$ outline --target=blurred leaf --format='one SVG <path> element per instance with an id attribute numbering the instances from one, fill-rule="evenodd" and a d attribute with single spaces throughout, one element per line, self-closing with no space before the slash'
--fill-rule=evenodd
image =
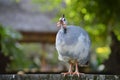
<path id="1" fill-rule="evenodd" d="M 53 8 L 59 9 L 60 7 L 60 2 L 61 4 L 62 0 L 53 0 L 55 1 L 51 0 L 48 1 L 44 0 L 32 0 L 32 3 L 39 4 L 40 4 L 40 10 L 45 11 L 46 12 L 47 10 L 47 12 L 51 10 L 53 10 Z"/>
<path id="2" fill-rule="evenodd" d="M 102 64 L 103 61 L 109 58 L 109 56 L 110 52 L 111 52 L 109 47 L 107 46 L 103 47 L 98 47 L 96 50 L 97 56 L 99 57 L 97 57 L 99 60 L 99 64 Z"/>
<path id="3" fill-rule="evenodd" d="M 0 45 L 1 43 L 2 52 L 3 52 L 5 56 L 9 56 L 11 60 L 11 62 L 8 66 L 9 71 L 10 70 L 14 70 L 23 69 L 25 67 L 29 67 L 30 63 L 25 57 L 25 56 L 20 45 L 17 41 L 18 39 L 19 41 L 22 37 L 20 33 L 14 30 L 9 27 L 3 27 L 1 24 L 0 26 L 0 33 L 1 37 L 1 41 Z"/>

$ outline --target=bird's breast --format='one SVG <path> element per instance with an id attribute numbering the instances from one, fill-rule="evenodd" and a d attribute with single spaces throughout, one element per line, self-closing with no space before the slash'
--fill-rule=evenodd
<path id="1" fill-rule="evenodd" d="M 68 29 L 66 34 L 65 34 L 61 31 L 59 31 L 56 37 L 56 48 L 58 52 L 59 56 L 59 59 L 64 61 L 68 61 L 72 59 L 72 60 L 76 60 L 77 59 L 79 61 L 85 60 L 86 58 L 89 54 L 88 55 L 90 44 L 89 45 L 90 41 L 88 37 L 88 36 L 85 35 L 83 31 L 83 33 L 81 32 L 77 32 L 77 30 L 73 31 L 71 29 L 71 31 Z"/>

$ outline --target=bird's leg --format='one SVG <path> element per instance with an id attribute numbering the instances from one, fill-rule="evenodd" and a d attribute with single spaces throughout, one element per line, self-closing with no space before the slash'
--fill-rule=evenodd
<path id="1" fill-rule="evenodd" d="M 68 72 L 62 73 L 64 76 L 68 75 L 72 75 L 73 73 L 72 68 L 73 64 L 70 64 Z"/>
<path id="2" fill-rule="evenodd" d="M 75 73 L 74 71 L 73 75 L 77 75 L 79 77 L 80 74 L 84 74 L 85 73 L 80 73 L 78 69 L 78 63 L 76 63 L 75 66 Z"/>

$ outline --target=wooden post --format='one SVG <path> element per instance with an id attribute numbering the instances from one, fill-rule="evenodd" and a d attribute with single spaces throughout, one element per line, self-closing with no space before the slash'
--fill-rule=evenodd
<path id="1" fill-rule="evenodd" d="M 86 74 L 79 76 L 81 77 L 75 76 L 68 76 L 64 77 L 63 75 L 59 74 L 25 74 L 21 75 L 15 74 L 12 74 L 8 75 L 0 75 L 0 80 L 120 80 L 120 75 L 107 75 L 93 74 Z"/>

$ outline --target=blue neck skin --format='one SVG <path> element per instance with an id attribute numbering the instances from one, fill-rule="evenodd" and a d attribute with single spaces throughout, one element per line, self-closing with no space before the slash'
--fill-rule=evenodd
<path id="1" fill-rule="evenodd" d="M 67 28 L 64 28 L 61 24 L 61 28 L 64 32 L 65 35 L 67 32 Z"/>

